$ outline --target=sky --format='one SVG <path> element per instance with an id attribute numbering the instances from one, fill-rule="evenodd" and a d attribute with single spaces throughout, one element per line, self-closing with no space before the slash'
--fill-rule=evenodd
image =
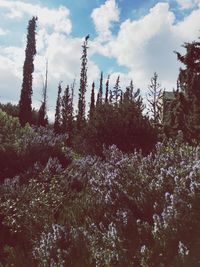
<path id="1" fill-rule="evenodd" d="M 165 90 L 170 91 L 176 88 L 176 81 L 181 64 L 177 60 L 174 50 L 185 54 L 183 46 L 184 42 L 191 42 L 197 40 L 200 36 L 200 0 L 167 0 L 163 1 L 153 0 L 34 0 L 0 0 L 0 102 L 5 103 L 9 102 L 17 104 L 20 96 L 23 73 L 23 65 L 25 57 L 26 38 L 28 21 L 34 16 L 38 17 L 36 35 L 37 54 L 34 60 L 35 71 L 33 77 L 33 107 L 38 108 L 41 104 L 43 81 L 45 74 L 46 59 L 48 62 L 48 113 L 50 120 L 53 120 L 56 100 L 58 83 L 62 81 L 63 90 L 68 84 L 72 84 L 75 78 L 75 102 L 77 102 L 81 61 L 82 44 L 86 35 L 90 34 L 88 53 L 88 82 L 86 102 L 90 101 L 91 84 L 95 80 L 96 92 L 98 89 L 100 74 L 102 70 L 105 80 L 110 74 L 111 90 L 119 74 L 121 87 L 124 90 L 129 84 L 132 79 L 135 87 L 140 89 L 144 98 L 147 93 L 149 84 L 154 72 L 158 73 L 159 82 Z"/>

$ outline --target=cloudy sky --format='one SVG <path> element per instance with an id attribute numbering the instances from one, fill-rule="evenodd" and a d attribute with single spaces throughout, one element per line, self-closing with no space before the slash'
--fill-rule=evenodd
<path id="1" fill-rule="evenodd" d="M 76 87 L 75 94 L 78 95 L 81 50 L 81 46 L 85 36 L 90 33 L 88 57 L 88 79 L 87 102 L 89 102 L 89 96 L 92 82 L 95 81 L 97 86 L 101 70 L 103 70 L 105 79 L 109 73 L 113 84 L 119 74 L 121 78 L 121 86 L 125 87 L 132 79 L 136 88 L 141 88 L 143 96 L 146 93 L 150 79 L 154 72 L 158 72 L 160 84 L 167 90 L 172 90 L 176 85 L 176 81 L 180 64 L 176 59 L 174 50 L 184 53 L 184 49 L 181 47 L 183 43 L 197 40 L 200 35 L 200 0 L 167 0 L 163 1 L 153 0 L 26 0 L 0 0 L 0 102 L 7 102 L 18 103 L 21 89 L 23 64 L 28 21 L 33 16 L 38 16 L 37 29 L 37 55 L 34 62 L 35 68 L 33 84 L 33 104 L 36 108 L 40 106 L 42 85 L 45 72 L 45 63 L 47 58 L 49 64 L 48 87 L 48 104 L 49 116 L 53 118 L 57 92 L 58 81 L 63 81 L 63 87 L 72 83 L 76 78 Z"/>

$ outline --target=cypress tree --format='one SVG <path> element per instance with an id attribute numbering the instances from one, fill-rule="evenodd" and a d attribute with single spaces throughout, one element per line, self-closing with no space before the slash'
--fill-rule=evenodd
<path id="1" fill-rule="evenodd" d="M 48 123 L 47 112 L 47 87 L 48 71 L 48 61 L 46 61 L 46 65 L 45 78 L 45 82 L 44 80 L 42 95 L 43 97 L 41 106 L 39 110 L 38 119 L 38 125 L 41 126 L 45 127 Z"/>
<path id="2" fill-rule="evenodd" d="M 109 98 L 108 100 L 109 94 L 109 83 L 110 75 L 108 75 L 106 83 L 106 88 L 105 99 L 105 103 L 109 103 L 108 102 Z"/>
<path id="3" fill-rule="evenodd" d="M 72 98 L 70 95 L 70 91 L 69 86 L 67 86 L 64 92 L 64 94 L 62 98 L 62 111 L 61 109 L 62 117 L 62 132 L 68 134 L 68 139 L 67 141 L 68 145 L 71 145 L 71 141 L 73 128 L 73 111 L 72 102 Z"/>
<path id="4" fill-rule="evenodd" d="M 93 81 L 92 85 L 91 98 L 90 105 L 89 116 L 90 120 L 93 116 L 95 107 L 95 92 L 94 91 L 95 87 L 95 83 Z"/>
<path id="5" fill-rule="evenodd" d="M 55 133 L 61 133 L 62 130 L 61 125 L 61 91 L 62 93 L 61 81 L 58 86 L 58 92 L 56 105 L 55 116 L 54 129 Z"/>
<path id="6" fill-rule="evenodd" d="M 103 105 L 102 104 L 103 90 L 103 72 L 101 72 L 100 82 L 98 95 L 97 98 L 97 106 Z"/>
<path id="7" fill-rule="evenodd" d="M 124 94 L 124 99 L 125 101 L 129 101 L 133 100 L 134 96 L 133 91 L 134 90 L 133 81 L 131 80 L 130 84 L 127 88 L 126 86 L 126 90 Z"/>
<path id="8" fill-rule="evenodd" d="M 113 86 L 113 90 L 111 94 L 111 98 L 113 99 L 115 103 L 119 103 L 117 102 L 119 101 L 121 97 L 121 93 L 122 91 L 120 87 L 120 76 L 118 76 L 114 87 Z"/>
<path id="9" fill-rule="evenodd" d="M 29 22 L 28 28 L 27 39 L 27 43 L 25 53 L 25 59 L 23 69 L 23 79 L 21 93 L 19 104 L 19 119 L 22 126 L 24 126 L 28 121 L 28 123 L 32 123 L 32 93 L 32 74 L 34 71 L 34 64 L 33 64 L 35 53 L 36 55 L 36 43 L 35 34 L 37 17 L 33 17 Z"/>
<path id="10" fill-rule="evenodd" d="M 90 36 L 87 36 L 84 41 L 82 47 L 83 48 L 81 60 L 82 60 L 81 66 L 80 79 L 79 95 L 78 106 L 77 124 L 77 128 L 80 129 L 82 128 L 85 122 L 85 96 L 87 85 L 87 51 L 88 47 L 87 45 L 89 37 Z"/>

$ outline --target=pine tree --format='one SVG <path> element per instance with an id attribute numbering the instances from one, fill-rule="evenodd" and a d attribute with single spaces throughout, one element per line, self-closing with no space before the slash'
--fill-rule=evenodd
<path id="1" fill-rule="evenodd" d="M 105 103 L 108 103 L 109 99 L 108 96 L 109 98 L 109 83 L 110 75 L 108 75 L 106 83 L 106 88 L 105 99 Z"/>
<path id="2" fill-rule="evenodd" d="M 77 128 L 80 129 L 82 128 L 85 122 L 85 96 L 87 85 L 87 51 L 88 47 L 87 44 L 89 36 L 88 35 L 85 39 L 83 44 L 82 47 L 83 48 L 81 60 L 82 60 L 81 66 L 80 81 L 79 94 L 78 107 L 77 124 Z"/>
<path id="3" fill-rule="evenodd" d="M 158 75 L 155 71 L 153 78 L 152 76 L 151 80 L 148 90 L 149 88 L 149 91 L 147 95 L 148 109 L 148 116 L 149 114 L 152 120 L 154 126 L 160 123 L 161 121 L 162 108 L 162 104 L 161 100 L 162 100 L 163 91 L 160 84 L 158 82 Z"/>
<path id="4" fill-rule="evenodd" d="M 74 93 L 76 81 L 75 77 L 73 81 L 73 82 L 70 87 L 71 91 L 71 100 L 72 114 L 73 116 L 74 110 Z"/>
<path id="5" fill-rule="evenodd" d="M 38 125 L 41 126 L 45 127 L 48 123 L 47 110 L 47 88 L 48 72 L 48 61 L 46 61 L 46 67 L 45 76 L 45 80 L 43 86 L 42 97 L 43 97 L 41 106 L 39 110 L 38 119 Z"/>
<path id="6" fill-rule="evenodd" d="M 93 81 L 92 86 L 91 96 L 90 107 L 89 114 L 89 118 L 92 119 L 94 113 L 95 107 L 95 92 L 94 91 L 95 87 L 95 83 Z"/>
<path id="7" fill-rule="evenodd" d="M 113 86 L 113 91 L 111 93 L 111 99 L 114 100 L 114 103 L 118 103 L 119 99 L 120 101 L 122 91 L 120 87 L 120 76 L 118 76 L 114 87 Z"/>
<path id="8" fill-rule="evenodd" d="M 134 90 L 134 88 L 133 81 L 131 80 L 129 85 L 130 86 L 126 87 L 126 90 L 124 94 L 124 101 L 128 101 L 134 103 L 137 107 L 138 110 L 142 113 L 145 107 L 145 106 L 143 102 L 143 100 L 140 93 L 140 89 Z"/>
<path id="9" fill-rule="evenodd" d="M 73 111 L 72 102 L 72 98 L 70 95 L 70 90 L 69 86 L 67 86 L 64 92 L 64 94 L 62 98 L 62 111 L 61 109 L 62 117 L 62 132 L 68 134 L 68 139 L 67 141 L 68 145 L 71 145 L 72 134 L 73 130 Z"/>
<path id="10" fill-rule="evenodd" d="M 171 111 L 169 115 L 169 122 L 166 128 L 172 128 L 176 129 L 175 133 L 175 135 L 178 130 L 182 130 L 185 138 L 189 141 L 193 139 L 200 139 L 200 62 L 200 42 L 194 42 L 190 43 L 185 43 L 184 47 L 186 50 L 186 54 L 182 55 L 176 51 L 177 58 L 181 63 L 185 65 L 185 69 L 181 68 L 178 79 L 179 83 L 178 87 L 182 90 L 178 94 L 177 92 L 175 100 L 171 104 L 170 109 Z"/>
<path id="11" fill-rule="evenodd" d="M 199 91 L 200 83 L 200 42 L 194 42 L 190 43 L 185 43 L 183 47 L 186 49 L 186 53 L 183 57 L 180 53 L 176 52 L 178 60 L 185 65 L 185 69 L 180 68 L 179 78 L 181 90 L 185 93 L 186 96 L 191 97 L 195 97 L 194 96 L 200 99 L 200 89 Z"/>
<path id="12" fill-rule="evenodd" d="M 28 121 L 28 123 L 32 123 L 32 93 L 32 75 L 34 71 L 34 67 L 33 60 L 34 62 L 34 57 L 36 54 L 36 41 L 35 37 L 36 25 L 37 17 L 33 17 L 29 22 L 28 28 L 27 39 L 27 43 L 25 53 L 25 59 L 23 69 L 23 79 L 21 93 L 19 104 L 19 119 L 22 126 L 24 126 Z"/>
<path id="13" fill-rule="evenodd" d="M 191 137 L 194 138 L 200 138 L 200 42 L 194 42 L 190 43 L 185 43 L 186 54 L 183 56 L 179 54 L 181 53 L 176 53 L 179 61 L 185 65 L 185 69 L 180 68 L 179 78 L 181 91 L 184 92 L 185 96 L 187 100 L 187 106 L 189 106 L 189 108 L 188 115 L 185 111 L 185 115 L 187 116 L 188 120 L 187 122 L 190 128 L 191 132 Z M 187 108 L 186 106 L 186 110 L 187 112 Z"/>
<path id="14" fill-rule="evenodd" d="M 58 86 L 58 93 L 56 105 L 55 116 L 54 129 L 55 133 L 59 133 L 57 134 L 61 133 L 62 129 L 61 122 L 61 102 L 62 104 L 61 99 L 61 91 L 62 93 L 61 81 Z"/>
<path id="15" fill-rule="evenodd" d="M 101 72 L 100 82 L 98 96 L 97 97 L 97 101 L 96 105 L 98 106 L 102 105 L 103 99 L 102 100 L 103 96 L 103 72 Z"/>

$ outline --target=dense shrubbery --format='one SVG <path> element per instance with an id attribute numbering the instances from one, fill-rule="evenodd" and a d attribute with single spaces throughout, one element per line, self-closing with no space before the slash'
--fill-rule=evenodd
<path id="1" fill-rule="evenodd" d="M 154 152 L 145 157 L 139 151 L 129 155 L 124 154 L 114 146 L 104 152 L 104 159 L 96 157 L 87 157 L 74 160 L 66 170 L 57 159 L 49 159 L 46 166 L 37 163 L 28 175 L 28 183 L 20 185 L 18 181 L 21 177 L 8 180 L 1 186 L 1 197 L 0 212 L 2 221 L 1 228 L 1 247 L 3 252 L 1 256 L 3 266 L 26 266 L 28 258 L 29 265 L 36 266 L 185 266 L 198 266 L 200 260 L 199 251 L 199 238 L 200 228 L 199 223 L 200 205 L 200 148 L 183 144 L 180 137 L 174 142 L 170 141 L 165 144 L 159 143 Z"/>
<path id="2" fill-rule="evenodd" d="M 86 127 L 85 132 L 85 136 L 83 136 L 82 140 L 85 140 L 85 149 L 87 153 L 102 155 L 103 147 L 109 148 L 108 147 L 114 144 L 121 150 L 125 152 L 132 152 L 136 149 L 141 149 L 144 154 L 150 152 L 155 145 L 157 140 L 157 131 L 151 126 L 149 121 L 142 113 L 134 101 L 127 100 L 119 104 L 112 105 L 107 103 L 100 106 L 96 108 L 92 117 L 89 121 Z M 81 147 L 80 143 L 78 147 Z"/>
<path id="3" fill-rule="evenodd" d="M 23 129 L 20 125 L 18 119 L 7 115 L 5 112 L 0 111 L 0 127 L 1 131 L 0 136 L 0 179 L 2 180 L 5 178 L 11 177 L 22 172 L 24 172 L 33 167 L 35 162 L 39 162 L 42 164 L 46 164 L 46 163 L 50 157 L 55 157 L 59 159 L 63 166 L 68 166 L 69 160 L 66 156 L 66 150 L 64 147 L 67 137 L 66 135 L 55 135 L 52 130 L 40 127 L 41 128 L 32 128 L 27 124 Z"/>

